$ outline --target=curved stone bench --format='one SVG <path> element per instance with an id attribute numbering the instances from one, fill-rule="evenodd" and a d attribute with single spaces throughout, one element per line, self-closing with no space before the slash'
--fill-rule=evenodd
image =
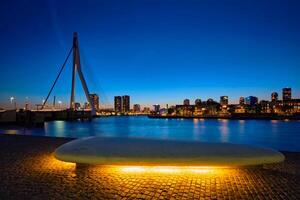
<path id="1" fill-rule="evenodd" d="M 62 145 L 54 153 L 56 158 L 63 161 L 81 164 L 117 165 L 137 165 L 182 166 L 241 166 L 258 165 L 276 163 L 284 161 L 284 155 L 277 151 L 270 149 L 238 144 L 222 143 L 191 142 L 183 141 L 152 140 L 148 139 L 129 138 L 90 137 L 89 138 L 77 139 Z"/>

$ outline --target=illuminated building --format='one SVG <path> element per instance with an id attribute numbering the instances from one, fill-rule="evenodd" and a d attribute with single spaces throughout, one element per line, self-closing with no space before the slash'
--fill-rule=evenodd
<path id="1" fill-rule="evenodd" d="M 228 96 L 221 96 L 220 98 L 220 102 L 221 106 L 227 106 L 228 104 Z"/>
<path id="2" fill-rule="evenodd" d="M 259 103 L 260 107 L 262 113 L 270 113 L 271 111 L 270 102 L 265 100 L 261 100 Z"/>
<path id="3" fill-rule="evenodd" d="M 98 111 L 100 107 L 99 104 L 99 96 L 96 94 L 89 94 L 90 101 L 93 102 L 95 112 L 96 111 Z"/>
<path id="4" fill-rule="evenodd" d="M 271 100 L 272 102 L 276 102 L 278 99 L 278 93 L 277 92 L 273 92 L 271 95 Z"/>
<path id="5" fill-rule="evenodd" d="M 238 105 L 234 107 L 234 113 L 246 113 L 246 111 L 245 106 L 241 105 Z"/>
<path id="6" fill-rule="evenodd" d="M 154 106 L 153 104 L 154 113 L 156 114 L 160 114 L 160 105 L 159 104 L 155 104 Z"/>
<path id="7" fill-rule="evenodd" d="M 277 103 L 279 107 L 280 107 L 283 112 L 288 113 L 300 113 L 300 99 L 288 99 L 290 100 L 278 101 L 278 103 Z"/>
<path id="8" fill-rule="evenodd" d="M 257 105 L 258 101 L 258 98 L 254 96 L 249 96 L 245 98 L 245 104 L 251 106 Z"/>
<path id="9" fill-rule="evenodd" d="M 209 98 L 206 102 L 202 102 L 202 113 L 205 115 L 216 115 L 220 109 L 220 104 L 212 99 L 213 98 Z"/>
<path id="10" fill-rule="evenodd" d="M 195 108 L 195 106 L 193 105 L 176 105 L 175 109 L 177 113 L 181 116 L 192 116 L 194 112 Z"/>
<path id="11" fill-rule="evenodd" d="M 239 100 L 239 105 L 244 105 L 245 103 L 245 98 L 244 97 L 240 97 Z"/>
<path id="12" fill-rule="evenodd" d="M 197 116 L 201 116 L 202 114 L 202 103 L 201 99 L 196 99 L 195 102 L 195 106 L 194 115 Z"/>
<path id="13" fill-rule="evenodd" d="M 81 109 L 81 107 L 80 103 L 76 102 L 74 105 L 76 111 L 77 110 Z"/>
<path id="14" fill-rule="evenodd" d="M 141 110 L 140 104 L 134 104 L 133 109 L 133 110 L 135 113 L 139 113 Z"/>
<path id="15" fill-rule="evenodd" d="M 126 95 L 122 96 L 122 112 L 124 113 L 128 113 L 130 110 L 130 96 Z"/>
<path id="16" fill-rule="evenodd" d="M 183 105 L 187 105 L 186 106 L 190 105 L 190 100 L 189 99 L 185 99 L 183 102 Z"/>
<path id="17" fill-rule="evenodd" d="M 121 113 L 122 111 L 122 97 L 120 96 L 115 96 L 114 99 L 114 109 L 116 113 Z"/>
<path id="18" fill-rule="evenodd" d="M 285 100 L 291 100 L 292 98 L 292 93 L 291 88 L 283 88 L 282 91 L 282 99 Z"/>

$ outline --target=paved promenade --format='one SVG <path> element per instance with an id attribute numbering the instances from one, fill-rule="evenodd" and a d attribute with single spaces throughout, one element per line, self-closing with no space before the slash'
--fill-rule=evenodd
<path id="1" fill-rule="evenodd" d="M 286 157 L 286 161 L 282 164 L 269 165 L 262 167 L 239 169 L 193 170 L 164 169 L 158 169 L 115 167 L 92 167 L 76 169 L 74 164 L 61 162 L 53 158 L 52 152 L 60 145 L 72 139 L 42 137 L 7 135 L 0 135 L 0 199 L 300 199 L 300 153 L 283 152 Z"/>

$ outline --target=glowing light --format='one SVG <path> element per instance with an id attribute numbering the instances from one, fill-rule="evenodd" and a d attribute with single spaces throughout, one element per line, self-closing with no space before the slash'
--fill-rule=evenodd
<path id="1" fill-rule="evenodd" d="M 180 168 L 176 167 L 153 167 L 152 171 L 154 172 L 165 173 L 176 173 L 180 172 Z"/>
<path id="2" fill-rule="evenodd" d="M 184 167 L 178 166 L 109 166 L 105 168 L 109 170 L 107 171 L 118 171 L 122 173 L 129 173 L 136 174 L 134 173 L 157 174 L 219 174 L 224 173 L 225 170 L 226 172 L 227 167 L 209 166 L 201 166 L 197 167 L 183 166 Z"/>
<path id="3" fill-rule="evenodd" d="M 136 173 L 140 172 L 144 172 L 147 170 L 143 167 L 120 167 L 121 171 L 126 172 L 136 172 L 134 173 L 138 172 Z"/>
<path id="4" fill-rule="evenodd" d="M 76 164 L 74 163 L 61 161 L 55 158 L 54 157 L 54 156 L 45 155 L 41 155 L 38 159 L 40 162 L 40 164 L 33 170 L 42 171 L 74 171 L 76 167 Z"/>

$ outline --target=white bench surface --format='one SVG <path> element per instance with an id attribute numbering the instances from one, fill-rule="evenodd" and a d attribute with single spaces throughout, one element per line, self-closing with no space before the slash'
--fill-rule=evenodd
<path id="1" fill-rule="evenodd" d="M 112 165 L 131 165 L 142 166 L 147 165 L 170 166 L 239 166 L 258 165 L 282 162 L 285 156 L 281 153 L 272 149 L 271 149 L 239 144 L 223 143 L 217 143 L 197 142 L 144 139 L 138 138 L 124 138 L 102 137 L 90 137 L 88 138 L 76 139 L 57 148 L 54 154 L 57 159 L 68 162 L 87 164 Z"/>

